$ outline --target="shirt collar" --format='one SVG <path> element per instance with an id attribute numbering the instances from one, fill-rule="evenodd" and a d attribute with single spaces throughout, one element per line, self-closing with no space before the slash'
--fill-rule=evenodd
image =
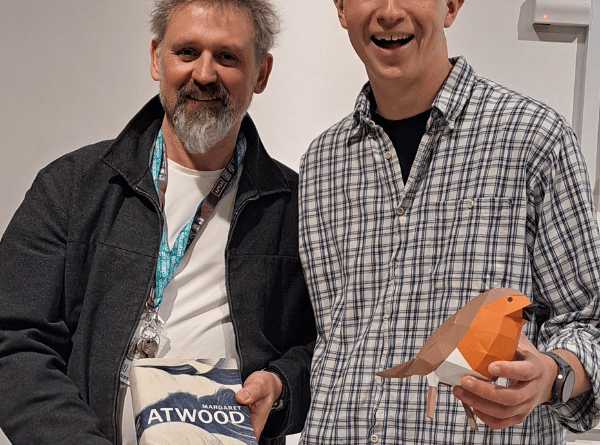
<path id="1" fill-rule="evenodd" d="M 356 100 L 355 105 L 353 117 L 353 126 L 359 127 L 361 123 L 366 121 L 368 122 L 371 120 L 373 109 L 374 104 L 371 85 L 368 81 L 363 87 Z"/>
<path id="2" fill-rule="evenodd" d="M 453 129 L 456 121 L 462 112 L 468 101 L 475 79 L 475 75 L 473 70 L 464 57 L 460 56 L 449 60 L 454 65 L 432 105 L 433 109 L 438 111 L 440 117 L 443 119 L 450 129 Z M 371 85 L 368 81 L 363 87 L 356 101 L 353 116 L 353 122 L 354 126 L 360 128 L 361 123 L 372 125 L 372 116 L 374 104 Z"/>
<path id="3" fill-rule="evenodd" d="M 433 104 L 433 108 L 438 110 L 450 129 L 454 128 L 456 121 L 462 113 L 470 98 L 475 80 L 475 75 L 473 69 L 467 62 L 465 58 L 461 56 L 450 60 L 453 65 L 453 68 L 444 83 Z"/>

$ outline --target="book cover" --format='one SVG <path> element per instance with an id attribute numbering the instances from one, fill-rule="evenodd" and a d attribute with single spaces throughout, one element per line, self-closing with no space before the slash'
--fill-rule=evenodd
<path id="1" fill-rule="evenodd" d="M 241 379 L 235 359 L 208 359 L 188 360 L 155 358 L 136 360 L 133 364 L 130 375 L 130 381 L 137 436 L 139 445 L 177 445 L 181 444 L 218 445 L 257 445 L 250 420 L 248 408 L 237 403 L 234 395 L 242 386 Z"/>

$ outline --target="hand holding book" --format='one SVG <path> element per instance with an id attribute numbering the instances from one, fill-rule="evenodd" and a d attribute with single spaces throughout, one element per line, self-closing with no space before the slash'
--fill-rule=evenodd
<path id="1" fill-rule="evenodd" d="M 248 407 L 255 435 L 258 440 L 265 425 L 273 405 L 280 395 L 282 391 L 282 383 L 276 374 L 266 371 L 257 371 L 250 375 L 246 380 L 242 389 L 236 393 L 236 398 L 237 402 Z"/>
<path id="2" fill-rule="evenodd" d="M 235 359 L 204 360 L 151 359 L 141 359 L 134 362 L 130 376 L 130 380 L 138 443 L 145 445 L 173 445 L 194 443 L 217 445 L 257 445 L 255 431 L 252 426 L 248 407 L 240 405 L 236 400 L 236 391 L 241 390 L 241 380 Z M 256 392 L 253 383 L 242 395 L 250 396 L 251 404 L 263 407 L 261 391 Z M 260 375 L 251 380 L 257 383 L 263 380 Z M 268 400 L 273 395 L 266 395 Z"/>

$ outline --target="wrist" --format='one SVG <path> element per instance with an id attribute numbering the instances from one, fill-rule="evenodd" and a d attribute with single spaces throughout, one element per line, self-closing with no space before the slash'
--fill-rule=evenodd
<path id="1" fill-rule="evenodd" d="M 544 387 L 542 393 L 541 404 L 547 404 L 552 400 L 553 396 L 553 389 L 554 383 L 558 374 L 558 366 L 554 359 L 548 355 L 542 352 L 541 358 L 544 364 L 544 368 L 548 370 L 548 374 L 547 383 Z"/>
<path id="2" fill-rule="evenodd" d="M 288 392 L 285 383 L 285 379 L 283 375 L 279 369 L 272 367 L 268 367 L 262 370 L 273 375 L 274 380 L 275 384 L 275 390 L 276 398 L 272 406 L 271 411 L 277 411 L 281 409 L 286 405 L 288 397 Z"/>
<path id="3" fill-rule="evenodd" d="M 551 358 L 555 362 L 557 369 L 556 376 L 553 383 L 550 400 L 544 403 L 552 406 L 561 405 L 567 402 L 572 397 L 576 379 L 575 372 L 568 361 L 554 351 L 541 353 Z"/>

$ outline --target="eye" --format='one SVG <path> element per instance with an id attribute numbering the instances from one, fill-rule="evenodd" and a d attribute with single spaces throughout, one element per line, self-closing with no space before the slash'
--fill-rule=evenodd
<path id="1" fill-rule="evenodd" d="M 177 51 L 177 55 L 183 60 L 186 61 L 190 61 L 195 60 L 198 56 L 197 52 L 195 50 L 188 48 L 184 48 Z"/>
<path id="2" fill-rule="evenodd" d="M 219 54 L 218 59 L 223 65 L 228 66 L 232 66 L 238 63 L 238 59 L 234 54 L 228 53 L 223 53 Z"/>

